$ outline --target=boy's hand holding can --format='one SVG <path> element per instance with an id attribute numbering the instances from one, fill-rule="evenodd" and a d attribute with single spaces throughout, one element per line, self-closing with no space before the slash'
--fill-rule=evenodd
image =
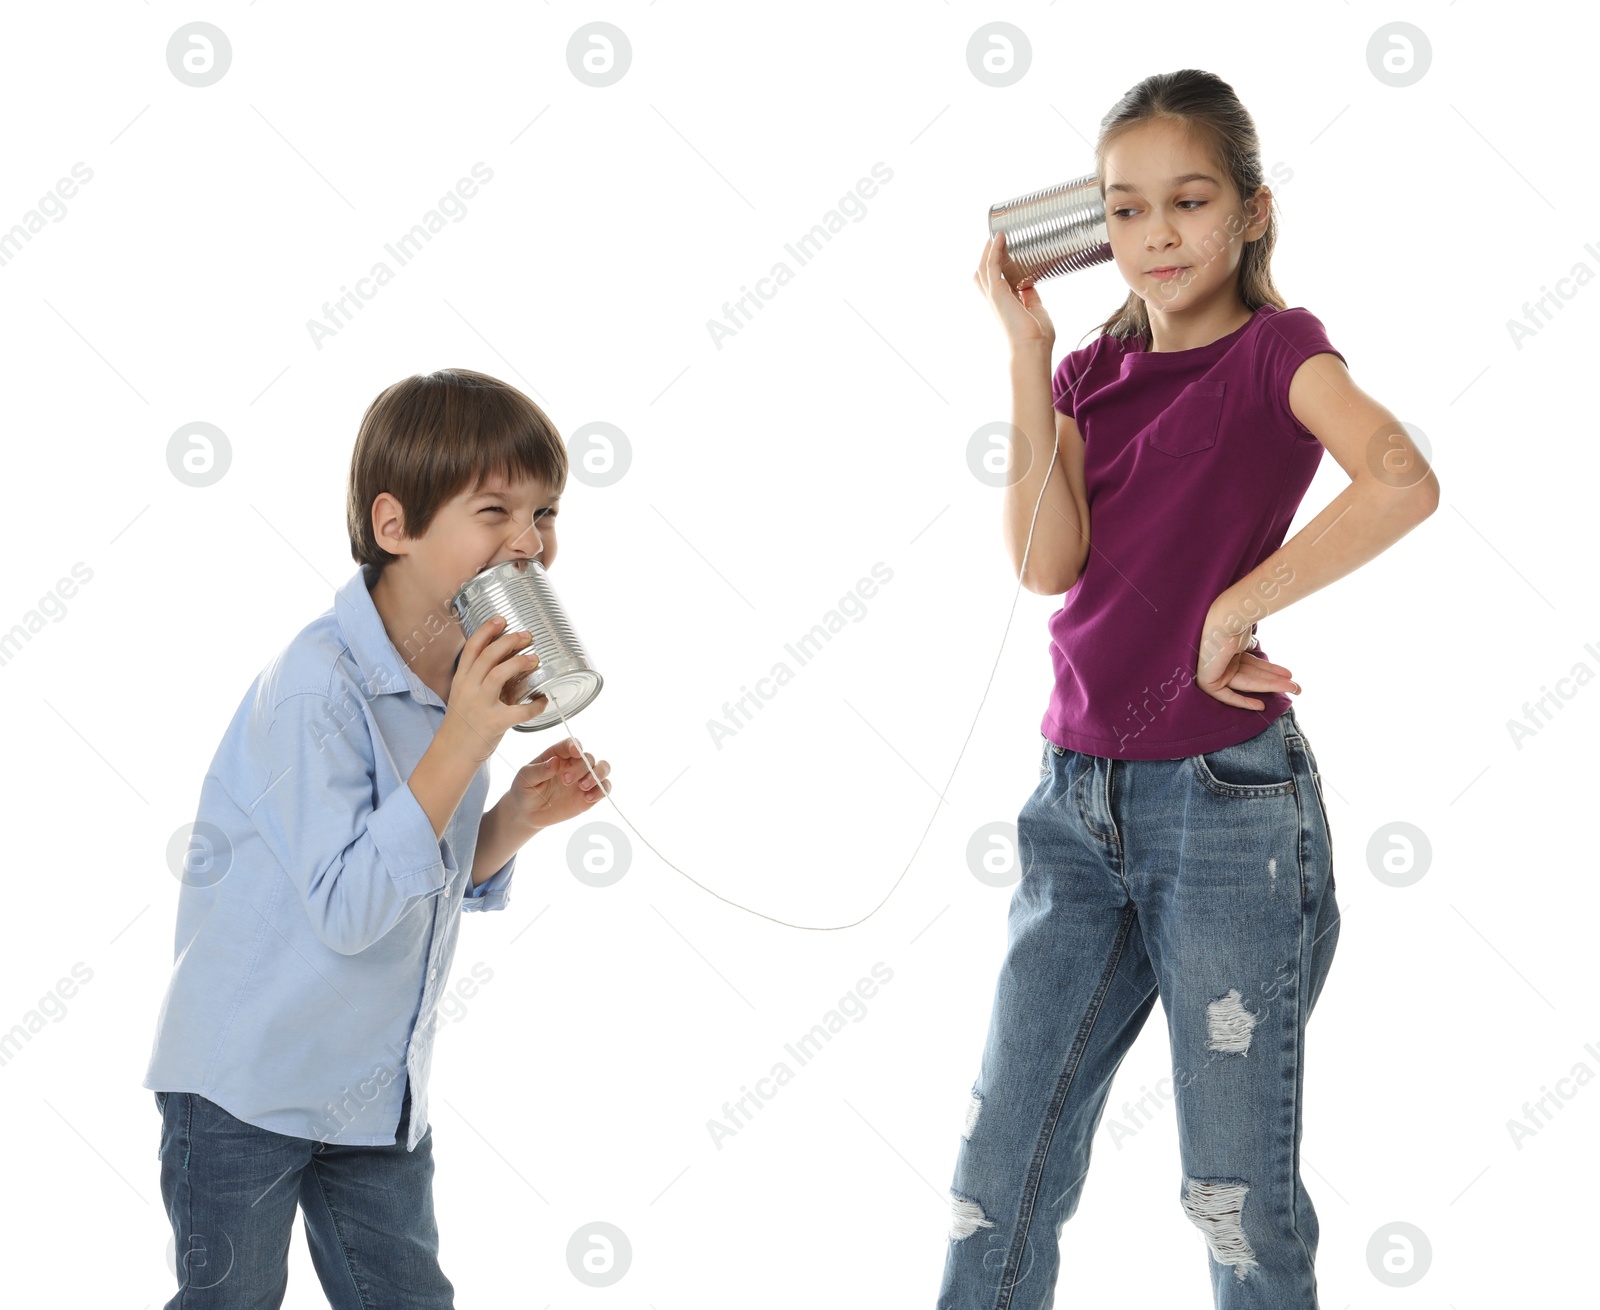
<path id="1" fill-rule="evenodd" d="M 508 685 L 523 678 L 539 666 L 538 655 L 530 648 L 531 636 L 528 632 L 501 633 L 505 620 L 496 615 L 477 628 L 466 640 L 454 675 L 439 736 L 453 752 L 478 764 L 488 759 L 511 726 L 528 721 L 545 709 L 549 699 L 541 694 L 526 704 L 510 703 Z"/>

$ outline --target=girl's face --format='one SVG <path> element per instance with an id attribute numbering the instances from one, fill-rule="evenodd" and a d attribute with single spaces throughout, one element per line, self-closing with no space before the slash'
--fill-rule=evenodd
<path id="1" fill-rule="evenodd" d="M 1159 120 L 1141 124 L 1122 135 L 1106 152 L 1104 184 L 1107 228 L 1114 258 L 1126 282 L 1145 302 L 1149 314 L 1188 310 L 1219 303 L 1238 306 L 1237 273 L 1245 242 L 1260 237 L 1266 230 L 1271 192 L 1263 184 L 1247 207 L 1225 172 L 1174 123 Z M 1164 278 L 1153 273 L 1169 265 L 1181 271 Z"/>

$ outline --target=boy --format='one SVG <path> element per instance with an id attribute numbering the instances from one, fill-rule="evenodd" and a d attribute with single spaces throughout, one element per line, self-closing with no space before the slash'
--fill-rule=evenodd
<path id="1" fill-rule="evenodd" d="M 540 408 L 512 386 L 463 368 L 402 380 L 379 394 L 364 416 L 352 459 L 346 510 L 353 556 L 361 566 L 334 599 L 255 679 L 231 721 L 205 778 L 179 897 L 174 965 L 145 1079 L 162 1115 L 161 1188 L 174 1232 L 180 1289 L 167 1308 L 279 1306 L 287 1284 L 287 1250 L 298 1204 L 317 1275 L 333 1307 L 451 1307 L 453 1287 L 438 1265 L 427 1088 L 438 1002 L 448 979 L 462 911 L 504 909 L 518 849 L 533 833 L 586 811 L 606 792 L 609 769 L 568 737 L 519 770 L 509 792 L 485 813 L 489 758 L 511 725 L 529 720 L 548 703 L 507 704 L 507 685 L 538 666 L 527 635 L 487 623 L 465 641 L 448 599 L 483 567 L 519 556 L 554 564 L 556 507 L 568 470 L 563 442 Z"/>

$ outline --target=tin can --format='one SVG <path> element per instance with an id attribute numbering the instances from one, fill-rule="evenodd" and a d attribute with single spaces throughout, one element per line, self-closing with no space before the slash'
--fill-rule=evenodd
<path id="1" fill-rule="evenodd" d="M 563 610 L 542 564 L 535 559 L 508 560 L 478 573 L 457 592 L 450 605 L 467 638 L 495 615 L 505 619 L 505 632 L 530 631 L 533 640 L 528 648 L 538 655 L 539 666 L 511 684 L 517 704 L 527 704 L 542 695 L 548 698 L 547 707 L 528 722 L 511 725 L 518 731 L 535 731 L 571 718 L 593 701 L 603 686 L 601 675 L 596 671 Z"/>
<path id="2" fill-rule="evenodd" d="M 1108 237 L 1106 208 L 1096 175 L 1091 174 L 989 206 L 989 233 L 1005 232 L 1005 257 L 1001 264 L 1008 282 L 1014 287 L 1023 277 L 1036 282 L 1056 275 L 1077 271 L 1113 259 Z"/>

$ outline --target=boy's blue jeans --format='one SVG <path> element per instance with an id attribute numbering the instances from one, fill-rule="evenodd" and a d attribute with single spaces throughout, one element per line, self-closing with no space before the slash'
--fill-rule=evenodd
<path id="1" fill-rule="evenodd" d="M 304 1210 L 306 1236 L 314 1265 L 332 1310 L 446 1310 L 453 1306 L 453 1286 L 438 1266 L 438 1236 L 432 1202 L 432 1125 L 412 1152 L 405 1150 L 411 1095 L 407 1086 L 396 1144 L 377 1146 L 340 1146 L 277 1133 L 242 1122 L 211 1101 L 193 1093 L 155 1092 L 163 1120 L 160 1149 L 162 1197 L 174 1230 L 179 1289 L 164 1310 L 277 1310 L 287 1287 L 287 1257 L 296 1207 Z"/>
<path id="2" fill-rule="evenodd" d="M 1020 879 L 1010 903 L 1008 937 L 979 1072 L 958 1147 L 947 1258 L 937 1304 L 940 1310 L 1050 1310 L 1060 1266 L 1060 1230 L 1077 1208 L 1113 1076 L 1160 995 L 1166 1014 L 1174 1074 L 1162 1090 L 1174 1100 L 1183 1174 L 1175 1199 L 1204 1236 L 1215 1302 L 1221 1310 L 1316 1310 L 1317 1216 L 1299 1176 L 1305 1028 L 1330 966 L 1339 933 L 1330 836 L 1315 756 L 1291 709 L 1247 742 L 1183 759 L 1126 762 L 1044 745 L 1040 784 L 1017 816 Z"/>

